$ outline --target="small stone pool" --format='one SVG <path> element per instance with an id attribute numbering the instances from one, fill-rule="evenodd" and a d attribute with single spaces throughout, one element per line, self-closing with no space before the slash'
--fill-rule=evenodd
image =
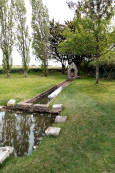
<path id="1" fill-rule="evenodd" d="M 17 156 L 26 156 L 32 153 L 33 149 L 34 146 L 39 145 L 42 139 L 45 134 L 45 131 L 47 127 L 52 126 L 50 125 L 54 122 L 54 118 L 51 118 L 51 115 L 35 114 L 24 113 L 4 112 L 0 112 L 0 147 L 6 146 L 10 146 L 14 147 L 14 155 Z"/>

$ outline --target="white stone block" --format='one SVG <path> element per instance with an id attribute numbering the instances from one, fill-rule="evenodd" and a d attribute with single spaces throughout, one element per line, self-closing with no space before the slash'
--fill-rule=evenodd
<path id="1" fill-rule="evenodd" d="M 54 104 L 52 108 L 55 109 L 62 109 L 63 105 L 61 104 Z"/>
<path id="2" fill-rule="evenodd" d="M 55 123 L 63 123 L 67 120 L 67 116 L 56 116 L 55 121 Z"/>
<path id="3" fill-rule="evenodd" d="M 16 102 L 16 100 L 12 99 L 10 99 L 7 104 L 7 106 L 15 106 Z"/>
<path id="4" fill-rule="evenodd" d="M 60 87 L 57 89 L 48 96 L 49 99 L 51 99 L 55 97 L 61 92 L 63 88 L 61 87 Z"/>
<path id="5" fill-rule="evenodd" d="M 9 147 L 1 147 L 0 150 L 0 163 L 3 163 L 4 159 L 5 161 L 7 157 L 8 158 L 11 153 L 13 153 L 14 149 L 15 148 L 11 147 L 7 146 Z"/>
<path id="6" fill-rule="evenodd" d="M 49 136 L 59 136 L 59 135 L 61 128 L 55 127 L 48 127 L 45 132 L 46 135 Z"/>

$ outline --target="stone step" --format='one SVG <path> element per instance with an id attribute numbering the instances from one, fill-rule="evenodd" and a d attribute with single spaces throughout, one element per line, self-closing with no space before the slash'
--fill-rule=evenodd
<path id="1" fill-rule="evenodd" d="M 0 147 L 0 163 L 4 163 L 2 162 L 7 159 L 12 152 L 13 154 L 14 148 L 12 147 L 9 146 L 5 147 Z"/>
<path id="2" fill-rule="evenodd" d="M 61 129 L 62 128 L 54 127 L 48 127 L 45 131 L 46 136 L 59 136 Z"/>
<path id="3" fill-rule="evenodd" d="M 52 107 L 52 111 L 55 112 L 61 112 L 63 107 L 63 105 L 61 104 L 54 104 Z"/>
<path id="4" fill-rule="evenodd" d="M 55 121 L 55 123 L 63 123 L 67 120 L 67 116 L 56 116 Z"/>

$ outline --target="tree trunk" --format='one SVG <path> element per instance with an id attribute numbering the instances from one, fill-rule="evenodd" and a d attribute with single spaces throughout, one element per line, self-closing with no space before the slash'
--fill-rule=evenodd
<path id="1" fill-rule="evenodd" d="M 96 35 L 96 44 L 97 42 L 96 51 L 96 84 L 100 83 L 99 82 L 99 59 L 100 55 L 99 50 L 99 39 L 97 33 Z"/>
<path id="2" fill-rule="evenodd" d="M 45 66 L 44 72 L 44 76 L 47 77 L 47 70 Z"/>
<path id="3" fill-rule="evenodd" d="M 99 59 L 100 58 L 96 57 L 96 84 L 100 83 L 99 82 Z"/>
<path id="4" fill-rule="evenodd" d="M 47 77 L 47 67 L 46 60 L 44 60 L 44 65 L 43 69 L 44 73 L 44 76 Z"/>
<path id="5" fill-rule="evenodd" d="M 63 75 L 64 73 L 65 75 L 65 66 L 62 62 L 62 71 L 61 69 Z"/>
<path id="6" fill-rule="evenodd" d="M 8 70 L 6 73 L 7 74 L 7 78 L 11 77 L 10 76 L 10 74 Z"/>
<path id="7" fill-rule="evenodd" d="M 25 79 L 27 76 L 27 72 L 28 71 L 24 70 L 24 75 Z"/>

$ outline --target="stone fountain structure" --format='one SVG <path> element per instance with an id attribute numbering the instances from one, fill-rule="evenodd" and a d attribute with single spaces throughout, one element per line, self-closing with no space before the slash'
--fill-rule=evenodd
<path id="1" fill-rule="evenodd" d="M 77 66 L 73 61 L 70 65 L 69 63 L 68 72 L 68 79 L 70 80 L 74 80 L 78 78 L 78 71 Z"/>

